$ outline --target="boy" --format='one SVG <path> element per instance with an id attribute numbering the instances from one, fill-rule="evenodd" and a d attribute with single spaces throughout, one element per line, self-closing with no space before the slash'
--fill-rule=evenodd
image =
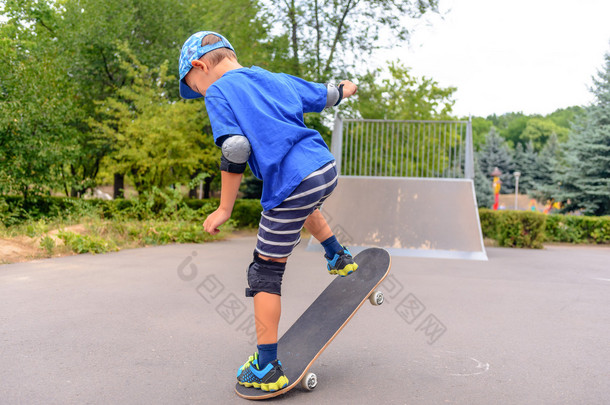
<path id="1" fill-rule="evenodd" d="M 318 132 L 306 127 L 303 121 L 303 112 L 321 112 L 324 108 L 338 105 L 342 99 L 354 94 L 357 88 L 351 81 L 342 81 L 340 86 L 316 84 L 288 75 L 271 73 L 258 67 L 244 68 L 239 64 L 233 47 L 222 35 L 213 32 L 204 31 L 193 34 L 183 45 L 179 63 L 181 97 L 189 99 L 205 96 L 205 103 L 212 127 L 215 143 L 222 148 L 221 167 L 221 195 L 219 208 L 207 217 L 203 225 L 205 230 L 213 235 L 219 232 L 218 228 L 230 218 L 241 180 L 247 162 L 257 178 L 264 180 L 261 202 L 263 209 L 253 261 L 248 268 L 246 295 L 254 298 L 258 351 L 237 371 L 237 381 L 242 385 L 275 392 L 289 384 L 277 357 L 277 338 L 281 307 L 281 283 L 288 256 L 300 241 L 300 233 L 303 226 L 323 245 L 329 273 L 347 276 L 358 268 L 349 250 L 338 242 L 318 209 L 336 187 L 337 177 L 334 158 Z"/>

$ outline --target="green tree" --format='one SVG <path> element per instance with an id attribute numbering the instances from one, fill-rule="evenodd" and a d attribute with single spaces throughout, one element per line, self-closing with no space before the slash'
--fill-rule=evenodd
<path id="1" fill-rule="evenodd" d="M 518 143 L 515 149 L 513 157 L 514 170 L 520 172 L 521 174 L 519 181 L 519 191 L 523 194 L 531 194 L 536 189 L 535 180 L 538 169 L 538 155 L 534 148 L 533 142 L 529 141 L 525 149 L 524 149 L 521 143 Z"/>
<path id="2" fill-rule="evenodd" d="M 487 175 L 483 172 L 479 163 L 478 158 L 475 157 L 475 173 L 474 184 L 477 202 L 477 206 L 480 208 L 492 208 L 494 201 L 494 196 L 493 191 L 492 180 L 489 175 Z"/>
<path id="3" fill-rule="evenodd" d="M 554 198 L 557 193 L 557 187 L 556 174 L 560 168 L 561 154 L 561 148 L 557 136 L 553 133 L 547 142 L 539 153 L 537 161 L 537 169 L 534 176 L 534 186 L 536 191 L 533 194 L 537 197 L 544 200 Z"/>
<path id="4" fill-rule="evenodd" d="M 566 142 L 569 130 L 566 128 L 560 127 L 551 120 L 546 118 L 539 118 L 535 117 L 528 120 L 525 128 L 518 139 L 514 140 L 519 143 L 525 143 L 532 141 L 536 150 L 541 150 L 546 144 L 550 137 L 554 134 L 559 142 Z"/>
<path id="5" fill-rule="evenodd" d="M 480 149 L 485 142 L 485 138 L 491 129 L 493 122 L 484 118 L 480 117 L 472 117 L 473 144 L 474 150 L 476 151 L 480 150 Z"/>
<path id="6" fill-rule="evenodd" d="M 0 171 L 1 181 L 0 192 L 19 192 L 26 198 L 32 193 L 49 192 L 52 188 L 62 186 L 63 182 L 64 167 L 71 158 L 75 148 L 75 140 L 78 136 L 75 125 L 82 116 L 75 97 L 76 89 L 66 73 L 66 67 L 56 63 L 58 50 L 52 44 L 52 39 L 45 30 L 38 35 L 31 29 L 19 25 L 12 18 L 0 25 L 0 109 Z"/>
<path id="7" fill-rule="evenodd" d="M 580 106 L 574 106 L 561 109 L 559 109 L 550 114 L 546 118 L 551 120 L 560 127 L 565 128 L 569 130 L 574 122 L 578 119 L 583 117 L 586 113 L 585 109 Z"/>
<path id="8" fill-rule="evenodd" d="M 566 203 L 565 210 L 583 210 L 585 214 L 596 215 L 610 215 L 610 53 L 605 54 L 605 65 L 593 79 L 594 84 L 591 90 L 596 100 L 594 104 L 588 108 L 586 115 L 575 124 L 565 148 L 564 168 L 557 176 L 562 183 L 557 197 Z"/>
<path id="9" fill-rule="evenodd" d="M 449 119 L 454 102 L 453 93 L 458 89 L 454 87 L 442 88 L 432 79 L 424 77 L 420 78 L 411 75 L 409 69 L 399 62 L 391 62 L 388 66 L 389 78 L 381 78 L 384 72 L 380 69 L 375 69 L 357 78 L 359 86 L 357 96 L 354 100 L 349 100 L 346 104 L 361 117 L 369 119 L 422 120 L 433 119 Z"/>
<path id="10" fill-rule="evenodd" d="M 482 173 L 486 176 L 490 177 L 493 170 L 497 166 L 503 174 L 499 177 L 502 183 L 501 193 L 510 193 L 514 191 L 514 185 L 513 164 L 510 149 L 504 140 L 493 127 L 488 134 L 484 145 L 477 154 L 477 159 Z"/>
<path id="11" fill-rule="evenodd" d="M 245 65 L 260 61 L 270 63 L 283 52 L 277 51 L 278 41 L 266 41 L 268 25 L 257 2 L 250 0 L 192 0 L 177 2 L 166 0 L 132 0 L 128 1 L 64 0 L 60 2 L 37 0 L 5 0 L 3 13 L 20 33 L 20 38 L 29 35 L 51 56 L 53 67 L 63 71 L 63 76 L 69 78 L 74 90 L 74 105 L 82 113 L 70 113 L 64 108 L 56 111 L 75 120 L 70 124 L 78 133 L 71 138 L 77 142 L 62 174 L 75 195 L 94 184 L 100 166 L 112 149 L 107 139 L 91 129 L 87 121 L 90 117 L 102 121 L 95 102 L 116 96 L 116 92 L 129 81 L 128 73 L 118 57 L 120 51 L 117 39 L 125 40 L 134 54 L 145 66 L 158 67 L 165 61 L 170 61 L 168 67 L 172 72 L 177 71 L 177 61 L 182 44 L 191 33 L 204 29 L 221 32 L 228 37 L 236 49 L 240 61 Z M 178 99 L 177 80 L 165 89 L 171 100 Z M 38 54 L 31 46 L 26 52 Z"/>
<path id="12" fill-rule="evenodd" d="M 409 27 L 405 23 L 405 18 L 417 19 L 428 11 L 437 12 L 438 0 L 399 1 L 393 0 L 337 0 L 332 2 L 287 0 L 270 0 L 265 11 L 271 16 L 275 28 L 283 27 L 278 36 L 289 42 L 291 59 L 287 72 L 318 81 L 325 81 L 342 71 L 348 70 L 356 63 L 362 61 L 361 56 L 369 54 L 380 47 L 379 37 L 382 30 L 387 30 L 392 33 L 394 44 L 408 39 Z M 346 55 L 359 55 L 350 58 Z"/>
<path id="13" fill-rule="evenodd" d="M 91 119 L 90 124 L 95 132 L 111 141 L 114 146 L 111 156 L 116 171 L 129 175 L 132 179 L 138 192 L 148 191 L 155 187 L 163 187 L 179 182 L 185 183 L 202 171 L 211 176 L 219 158 L 219 149 L 214 145 L 211 134 L 204 134 L 204 127 L 209 127 L 209 122 L 201 109 L 202 103 L 174 102 L 170 100 L 167 90 L 168 84 L 175 82 L 175 77 L 168 75 L 168 62 L 156 68 L 149 68 L 140 62 L 126 47 L 120 55 L 125 55 L 121 62 L 123 71 L 127 72 L 126 83 L 116 92 L 117 96 L 108 98 L 98 104 L 98 112 L 106 117 L 102 122 Z"/>

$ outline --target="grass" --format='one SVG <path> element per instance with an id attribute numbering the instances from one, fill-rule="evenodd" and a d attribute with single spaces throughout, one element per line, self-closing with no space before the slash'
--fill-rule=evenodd
<path id="1" fill-rule="evenodd" d="M 29 245 L 28 253 L 23 255 L 22 259 L 34 259 L 61 256 L 70 254 L 93 253 L 104 253 L 123 249 L 175 243 L 202 243 L 224 239 L 236 228 L 234 223 L 230 221 L 222 227 L 222 231 L 217 235 L 211 236 L 203 230 L 201 220 L 170 220 L 152 219 L 146 220 L 124 219 L 104 219 L 94 216 L 68 220 L 47 220 L 43 219 L 27 222 L 7 228 L 0 224 L 0 239 L 19 240 L 19 243 Z M 3 259 L 3 265 L 12 261 Z"/>

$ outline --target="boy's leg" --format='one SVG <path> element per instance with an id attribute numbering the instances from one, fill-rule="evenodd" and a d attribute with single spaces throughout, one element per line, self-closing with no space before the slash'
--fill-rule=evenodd
<path id="1" fill-rule="evenodd" d="M 281 312 L 281 295 L 264 292 L 259 292 L 254 297 L 254 307 L 257 336 L 257 345 L 277 343 L 278 337 L 278 329 Z M 279 263 L 287 263 L 287 257 L 274 259 L 275 258 L 266 257 L 259 254 L 259 258 L 263 260 Z"/>
<path id="2" fill-rule="evenodd" d="M 325 219 L 321 213 L 320 210 L 316 209 L 310 215 L 305 222 L 304 226 L 307 231 L 315 238 L 321 243 L 325 241 L 329 238 L 333 236 L 333 234 L 330 228 Z"/>
<path id="3" fill-rule="evenodd" d="M 333 275 L 338 274 L 342 276 L 349 275 L 359 267 L 354 261 L 348 249 L 339 243 L 320 211 L 316 208 L 309 216 L 305 222 L 304 226 L 322 245 L 325 250 L 325 257 L 328 263 L 328 271 Z"/>
<path id="4" fill-rule="evenodd" d="M 278 327 L 281 313 L 281 298 L 280 293 L 282 276 L 284 271 L 287 258 L 274 258 L 263 256 L 255 252 L 254 260 L 248 270 L 248 283 L 251 287 L 246 294 L 253 297 L 254 302 L 255 322 L 257 337 L 257 352 L 238 370 L 237 377 L 238 383 L 247 387 L 253 387 L 268 391 L 273 391 L 284 388 L 289 382 L 277 358 Z"/>

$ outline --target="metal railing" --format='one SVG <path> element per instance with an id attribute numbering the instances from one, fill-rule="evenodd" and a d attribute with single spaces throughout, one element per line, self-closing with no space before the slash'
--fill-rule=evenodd
<path id="1" fill-rule="evenodd" d="M 472 134 L 472 121 L 408 121 L 361 119 L 344 119 L 336 114 L 332 138 L 332 151 L 337 161 L 339 173 L 343 175 L 360 176 L 424 177 L 441 178 L 474 178 L 474 168 Z"/>

